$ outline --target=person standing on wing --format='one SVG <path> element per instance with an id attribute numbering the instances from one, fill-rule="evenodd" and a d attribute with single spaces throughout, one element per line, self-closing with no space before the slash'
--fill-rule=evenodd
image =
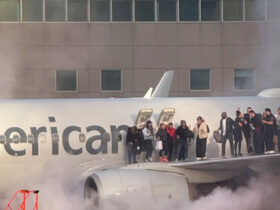
<path id="1" fill-rule="evenodd" d="M 196 152 L 197 160 L 207 159 L 206 158 L 206 149 L 207 145 L 208 131 L 207 126 L 205 122 L 201 116 L 197 117 L 197 122 L 194 128 L 194 132 L 196 136 Z"/>
<path id="2" fill-rule="evenodd" d="M 232 118 L 228 117 L 226 112 L 223 112 L 221 115 L 222 119 L 220 121 L 220 125 L 219 130 L 221 131 L 222 137 L 222 158 L 225 158 L 226 142 L 228 139 L 230 143 L 230 145 L 231 155 L 234 156 L 233 136 L 233 128 L 234 122 Z"/>

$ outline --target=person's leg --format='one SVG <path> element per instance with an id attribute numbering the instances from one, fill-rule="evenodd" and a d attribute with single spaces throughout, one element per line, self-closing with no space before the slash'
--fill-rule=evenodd
<path id="1" fill-rule="evenodd" d="M 277 130 L 278 140 L 278 152 L 280 152 L 280 129 Z"/>
<path id="2" fill-rule="evenodd" d="M 131 146 L 128 142 L 127 144 L 127 148 L 128 156 L 128 163 L 131 164 L 132 148 Z"/>
<path id="3" fill-rule="evenodd" d="M 187 159 L 185 158 L 188 157 L 188 144 L 186 140 L 184 140 L 183 143 L 184 147 L 184 151 L 182 155 L 183 155 L 183 160 Z"/>
<path id="4" fill-rule="evenodd" d="M 172 158 L 173 152 L 173 142 L 171 141 L 167 142 L 169 143 L 168 146 L 168 151 L 169 149 L 168 156 L 168 160 L 171 161 L 172 161 L 173 156 Z"/>
<path id="5" fill-rule="evenodd" d="M 199 145 L 200 141 L 199 143 L 199 138 L 197 138 L 196 141 L 196 157 L 199 157 L 200 153 L 199 148 L 201 147 Z"/>
<path id="6" fill-rule="evenodd" d="M 269 145 L 270 151 L 275 151 L 275 147 L 273 139 L 274 137 L 274 132 L 272 132 L 274 131 L 270 132 L 270 137 L 269 141 L 270 147 Z"/>
<path id="7" fill-rule="evenodd" d="M 168 145 L 168 141 L 166 140 L 164 141 L 163 142 L 163 146 L 165 154 L 163 155 L 166 157 L 168 157 L 169 148 Z"/>
<path id="8" fill-rule="evenodd" d="M 237 154 L 237 152 L 238 142 L 235 138 L 234 143 L 234 152 L 236 156 Z"/>
<path id="9" fill-rule="evenodd" d="M 207 143 L 207 138 L 203 138 L 205 139 L 202 139 L 201 145 L 202 149 L 201 154 L 202 157 L 206 157 L 206 153 Z"/>
<path id="10" fill-rule="evenodd" d="M 227 140 L 226 136 L 223 136 L 222 139 L 222 156 L 225 156 L 225 152 L 226 142 Z"/>
<path id="11" fill-rule="evenodd" d="M 239 143 L 238 146 L 238 155 L 241 155 L 242 154 L 241 151 L 242 140 L 239 140 L 238 143 Z"/>
<path id="12" fill-rule="evenodd" d="M 266 152 L 269 151 L 269 134 L 268 133 L 264 133 L 264 137 L 265 149 Z"/>
<path id="13" fill-rule="evenodd" d="M 151 158 L 153 149 L 152 140 L 145 140 L 147 145 L 147 149 L 146 158 L 147 159 Z"/>
<path id="14" fill-rule="evenodd" d="M 233 135 L 228 135 L 228 137 L 230 144 L 231 155 L 234 156 L 234 150 L 233 139 Z"/>

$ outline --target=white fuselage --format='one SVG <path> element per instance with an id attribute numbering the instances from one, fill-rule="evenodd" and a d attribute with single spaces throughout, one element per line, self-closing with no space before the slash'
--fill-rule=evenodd
<path id="1" fill-rule="evenodd" d="M 77 171 L 74 172 L 81 176 L 88 170 L 110 165 L 122 165 L 126 163 L 125 131 L 120 131 L 123 136 L 122 140 L 118 141 L 117 131 L 119 127 L 123 128 L 134 125 L 139 111 L 144 108 L 153 110 L 153 115 L 151 120 L 157 125 L 159 115 L 164 108 L 175 108 L 175 114 L 173 121 L 176 125 L 183 119 L 187 121 L 187 124 L 193 127 L 196 122 L 196 117 L 200 116 L 204 117 L 212 132 L 219 127 L 220 116 L 221 112 L 226 111 L 230 117 L 235 118 L 235 111 L 239 106 L 244 113 L 249 105 L 257 112 L 262 113 L 265 107 L 270 107 L 274 113 L 280 104 L 280 98 L 244 97 L 214 97 L 212 98 L 177 98 L 131 99 L 68 99 L 38 100 L 0 100 L 0 134 L 4 134 L 10 131 L 10 138 L 20 130 L 22 134 L 27 136 L 41 127 L 42 132 L 38 136 L 38 144 L 30 144 L 25 142 L 21 142 L 17 144 L 11 143 L 4 145 L 0 144 L 0 180 L 2 189 L 18 183 L 14 188 L 27 187 L 36 185 L 35 180 L 48 170 L 55 169 L 60 174 L 70 174 L 72 169 Z M 58 144 L 52 142 L 52 135 L 58 133 L 59 140 Z M 86 142 L 79 142 L 79 133 L 83 133 L 86 137 Z M 105 138 L 105 133 L 110 134 L 110 138 Z M 50 122 L 54 117 L 56 122 Z M 100 146 L 102 141 L 104 146 Z M 66 136 L 69 132 L 69 138 Z"/>

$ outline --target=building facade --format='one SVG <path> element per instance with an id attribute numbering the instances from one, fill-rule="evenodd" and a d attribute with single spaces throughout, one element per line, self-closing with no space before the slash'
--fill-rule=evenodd
<path id="1" fill-rule="evenodd" d="M 156 85 L 165 71 L 170 70 L 176 70 L 170 96 L 218 96 L 255 95 L 263 89 L 279 87 L 280 47 L 280 0 L 274 0 L 0 0 L 0 98 L 80 98 L 103 97 L 134 97 L 143 96 L 150 87 Z"/>

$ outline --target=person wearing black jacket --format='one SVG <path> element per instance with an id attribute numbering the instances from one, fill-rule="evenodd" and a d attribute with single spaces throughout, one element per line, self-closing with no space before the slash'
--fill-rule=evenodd
<path id="1" fill-rule="evenodd" d="M 169 152 L 168 145 L 168 133 L 166 127 L 167 126 L 163 123 L 161 123 L 159 128 L 156 134 L 156 138 L 160 141 L 162 141 L 162 148 L 159 152 L 160 160 L 160 162 L 168 162 L 168 150 Z M 163 157 L 163 153 L 164 151 L 164 155 Z"/>
<path id="2" fill-rule="evenodd" d="M 244 114 L 244 124 L 242 128 L 242 132 L 243 131 L 247 146 L 247 151 L 249 155 L 252 154 L 253 154 L 253 131 L 250 126 L 251 120 L 251 116 L 250 118 L 249 112 L 253 109 L 250 107 L 247 108 L 247 112 L 248 113 Z"/>
<path id="3" fill-rule="evenodd" d="M 137 147 L 136 149 L 135 147 L 138 142 L 138 139 L 137 130 L 136 126 L 132 126 L 134 127 L 130 127 L 128 130 L 126 139 L 126 143 L 128 151 L 128 161 L 130 165 L 132 163 L 132 159 L 133 159 L 133 163 L 137 163 L 136 160 L 136 151 Z"/>
<path id="4" fill-rule="evenodd" d="M 183 120 L 181 121 L 181 125 L 177 128 L 176 133 L 178 139 L 179 137 L 181 146 L 178 159 L 180 162 L 180 160 L 184 160 L 186 159 L 186 155 L 188 158 L 188 140 L 189 138 L 193 138 L 194 136 L 193 132 L 189 130 L 188 125 L 187 127 L 186 122 L 187 121 Z M 187 155 L 186 154 L 187 152 Z"/>
<path id="5" fill-rule="evenodd" d="M 266 108 L 265 111 L 265 116 L 262 122 L 263 122 L 264 128 L 264 134 L 265 138 L 264 139 L 266 148 L 266 152 L 267 154 L 271 154 L 275 153 L 275 146 L 273 140 L 273 138 L 277 128 L 276 124 L 276 120 L 274 116 L 271 114 L 271 110 L 270 108 Z"/>
<path id="6" fill-rule="evenodd" d="M 264 133 L 262 119 L 262 115 L 260 114 L 256 114 L 252 109 L 249 113 L 251 118 L 251 122 L 250 124 L 251 128 L 254 132 L 254 137 L 253 141 L 254 145 L 254 154 L 264 154 Z"/>
<path id="7" fill-rule="evenodd" d="M 237 111 L 236 112 L 236 118 L 234 122 L 234 134 L 235 146 L 234 150 L 235 152 L 235 156 L 242 156 L 241 150 L 242 138 L 243 140 L 242 135 L 243 119 L 241 118 L 243 118 L 242 114 L 239 110 Z M 238 151 L 237 153 L 237 149 L 238 147 Z"/>
<path id="8" fill-rule="evenodd" d="M 232 118 L 228 117 L 226 112 L 223 112 L 221 115 L 222 119 L 220 121 L 220 125 L 219 130 L 221 130 L 222 138 L 222 156 L 224 159 L 225 155 L 226 142 L 228 139 L 230 143 L 231 155 L 234 156 L 233 138 L 233 132 L 234 122 Z"/>

